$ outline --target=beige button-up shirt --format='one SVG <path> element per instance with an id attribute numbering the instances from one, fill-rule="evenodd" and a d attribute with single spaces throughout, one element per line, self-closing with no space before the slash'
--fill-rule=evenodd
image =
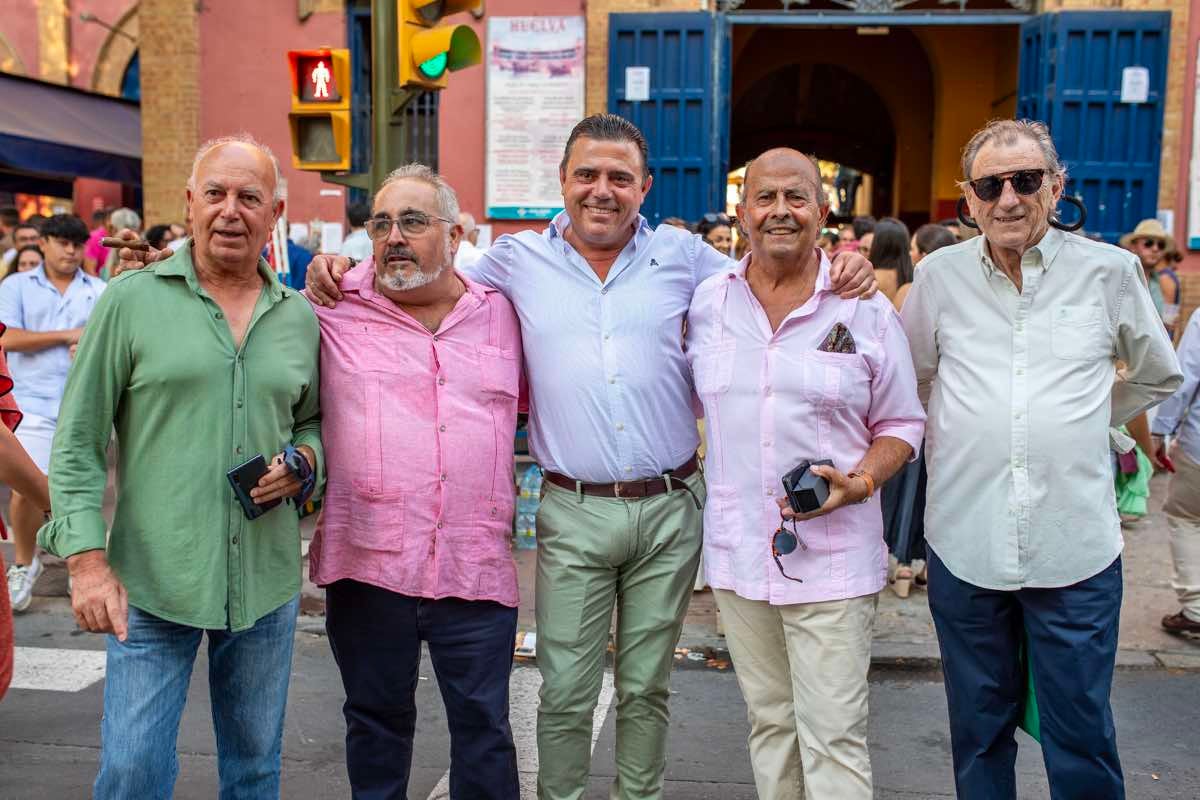
<path id="1" fill-rule="evenodd" d="M 1022 292 L 989 258 L 983 237 L 938 250 L 922 261 L 901 315 L 912 351 L 921 399 L 927 404 L 926 453 L 929 476 L 925 524 L 927 541 L 955 577 L 981 587 L 1000 590 L 1071 585 L 1101 571 L 1120 554 L 1123 544 L 1115 499 L 1108 431 L 1169 396 L 1183 379 L 1177 360 L 1131 252 L 1052 229 L 1022 257 Z M 1126 379 L 1114 385 L 1116 360 L 1127 364 Z"/>

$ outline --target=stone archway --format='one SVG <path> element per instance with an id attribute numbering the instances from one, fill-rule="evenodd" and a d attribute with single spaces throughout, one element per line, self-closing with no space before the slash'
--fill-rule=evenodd
<path id="1" fill-rule="evenodd" d="M 26 74 L 25 66 L 17 51 L 4 36 L 1 32 L 0 35 L 0 72 L 4 72 L 17 75 L 22 75 Z"/>
<path id="2" fill-rule="evenodd" d="M 139 4 L 135 3 L 125 13 L 114 26 L 114 30 L 110 31 L 99 51 L 91 82 L 92 91 L 116 97 L 121 97 L 122 83 L 126 69 L 138 50 L 139 29 L 138 16 Z"/>

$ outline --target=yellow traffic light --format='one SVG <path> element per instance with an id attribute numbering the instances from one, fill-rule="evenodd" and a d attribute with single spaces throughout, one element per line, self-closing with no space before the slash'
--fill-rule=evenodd
<path id="1" fill-rule="evenodd" d="M 410 89 L 441 89 L 446 87 L 448 80 L 447 71 L 454 71 L 480 63 L 482 59 L 481 45 L 475 31 L 468 25 L 453 25 L 438 27 L 439 20 L 448 15 L 469 11 L 477 16 L 482 13 L 483 0 L 397 0 L 398 44 L 399 69 L 398 80 L 400 87 Z"/>
<path id="2" fill-rule="evenodd" d="M 314 50 L 288 51 L 292 98 L 289 120 L 293 154 L 293 166 L 302 170 L 325 171 L 346 171 L 350 169 L 351 155 L 350 114 L 351 83 L 349 50 L 323 48 Z"/>

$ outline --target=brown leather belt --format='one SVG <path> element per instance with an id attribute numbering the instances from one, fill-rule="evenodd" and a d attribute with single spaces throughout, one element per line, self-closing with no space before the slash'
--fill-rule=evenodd
<path id="1" fill-rule="evenodd" d="M 578 487 L 582 494 L 591 496 L 630 499 L 643 498 L 666 493 L 669 487 L 665 478 L 657 477 L 641 480 L 600 484 L 580 482 Z M 686 488 L 681 481 L 697 472 L 699 461 L 694 454 L 686 463 L 669 472 L 672 479 L 671 489 Z M 577 491 L 577 481 L 564 475 L 548 471 L 544 475 L 544 479 L 555 485 L 573 492 Z"/>

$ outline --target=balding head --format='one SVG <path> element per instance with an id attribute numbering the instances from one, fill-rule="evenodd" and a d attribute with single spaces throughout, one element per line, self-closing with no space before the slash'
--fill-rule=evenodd
<path id="1" fill-rule="evenodd" d="M 748 164 L 744 175 L 741 199 L 738 206 L 738 218 L 750 241 L 754 258 L 772 261 L 786 269 L 800 269 L 813 264 L 817 237 L 828 213 L 828 203 L 822 186 L 818 167 L 814 159 L 789 147 L 768 150 Z"/>

